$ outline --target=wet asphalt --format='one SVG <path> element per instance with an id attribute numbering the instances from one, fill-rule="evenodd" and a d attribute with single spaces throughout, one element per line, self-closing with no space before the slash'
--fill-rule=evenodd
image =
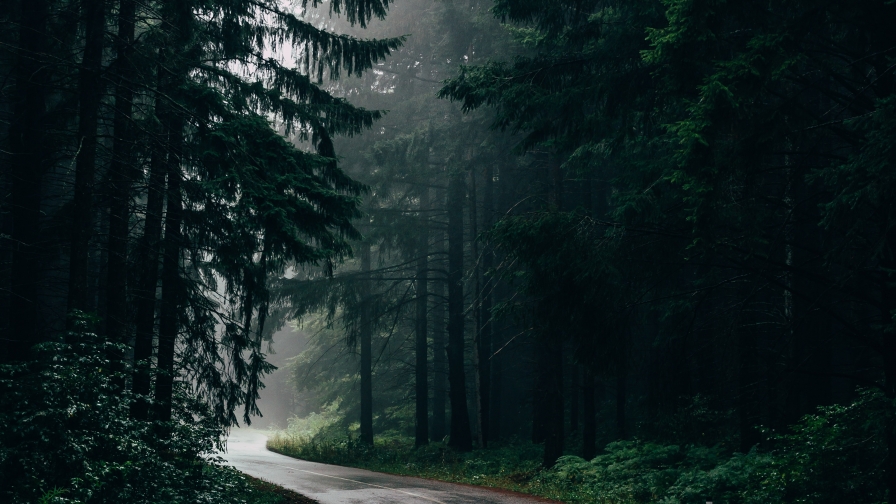
<path id="1" fill-rule="evenodd" d="M 517 493 L 474 486 L 380 473 L 366 470 L 318 463 L 296 459 L 268 451 L 265 446 L 266 436 L 260 432 L 235 428 L 228 439 L 227 451 L 222 455 L 228 464 L 247 474 L 282 486 L 316 500 L 323 504 L 377 504 L 381 503 L 420 504 L 472 504 L 476 503 L 497 504 L 523 504 L 556 502 Z"/>

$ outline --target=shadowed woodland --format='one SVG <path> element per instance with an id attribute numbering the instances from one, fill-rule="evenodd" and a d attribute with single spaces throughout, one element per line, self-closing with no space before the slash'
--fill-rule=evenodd
<path id="1" fill-rule="evenodd" d="M 896 34 L 896 5 L 887 1 L 555 0 L 189 0 L 2 0 L 0 7 L 0 458 L 0 497 L 15 502 L 248 502 L 234 492 L 249 484 L 214 460 L 229 427 L 252 423 L 274 428 L 269 448 L 301 458 L 522 490 L 567 502 L 632 503 L 896 503 Z M 269 355 L 287 339 L 290 354 Z"/>

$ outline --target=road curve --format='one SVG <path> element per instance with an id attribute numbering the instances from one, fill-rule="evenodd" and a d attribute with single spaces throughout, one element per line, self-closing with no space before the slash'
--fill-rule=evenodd
<path id="1" fill-rule="evenodd" d="M 228 464 L 249 475 L 266 480 L 314 499 L 323 504 L 376 504 L 380 503 L 421 504 L 523 504 L 555 502 L 523 494 L 468 485 L 450 483 L 411 477 L 393 475 L 353 468 L 310 462 L 289 457 L 268 451 L 265 446 L 266 436 L 261 432 L 234 429 L 228 439 L 226 453 L 221 454 Z"/>

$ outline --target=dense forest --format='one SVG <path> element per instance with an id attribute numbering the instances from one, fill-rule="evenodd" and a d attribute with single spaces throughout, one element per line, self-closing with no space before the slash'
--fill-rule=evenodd
<path id="1" fill-rule="evenodd" d="M 272 449 L 308 458 L 426 475 L 447 460 L 493 483 L 575 502 L 629 503 L 896 502 L 896 30 L 896 4 L 888 1 L 596 0 L 302 0 L 2 0 L 0 56 L 0 496 L 13 502 L 228 502 L 229 476 L 212 468 L 228 428 L 259 420 L 272 343 L 301 331 L 302 349 L 280 372 L 294 389 Z M 393 456 L 399 469 L 376 465 Z"/>

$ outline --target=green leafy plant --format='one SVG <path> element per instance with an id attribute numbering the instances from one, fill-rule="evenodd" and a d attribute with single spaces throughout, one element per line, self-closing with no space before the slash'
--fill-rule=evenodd
<path id="1" fill-rule="evenodd" d="M 747 453 L 733 453 L 723 444 L 670 444 L 640 440 L 620 441 L 608 444 L 600 455 L 589 461 L 573 455 L 562 456 L 550 470 L 541 467 L 542 446 L 519 442 L 470 453 L 455 452 L 440 442 L 414 449 L 413 439 L 377 438 L 372 448 L 357 441 L 357 437 L 322 435 L 303 437 L 277 433 L 267 442 L 270 450 L 303 459 L 366 468 L 374 470 L 511 489 L 569 502 L 612 504 L 702 504 L 709 501 L 731 504 L 789 503 L 854 504 L 885 501 L 883 470 L 886 453 L 882 436 L 886 416 L 893 407 L 879 392 L 862 391 L 850 405 L 821 407 L 816 414 L 806 416 L 786 433 L 764 430 L 765 443 Z M 715 417 L 698 398 L 682 415 L 705 419 Z"/>
<path id="2" fill-rule="evenodd" d="M 125 386 L 126 369 L 116 369 L 109 357 L 124 351 L 121 346 L 106 342 L 88 330 L 92 321 L 78 314 L 65 338 L 66 343 L 47 343 L 34 347 L 33 359 L 14 365 L 0 366 L 0 488 L 0 501 L 14 503 L 99 503 L 142 502 L 165 503 L 242 502 L 250 487 L 239 473 L 221 466 L 215 454 L 220 447 L 223 434 L 208 406 L 192 394 L 188 386 L 182 382 L 175 391 L 175 412 L 173 420 L 167 423 L 134 421 L 129 414 L 132 397 Z M 168 440 L 155 435 L 160 428 L 172 434 Z"/>

